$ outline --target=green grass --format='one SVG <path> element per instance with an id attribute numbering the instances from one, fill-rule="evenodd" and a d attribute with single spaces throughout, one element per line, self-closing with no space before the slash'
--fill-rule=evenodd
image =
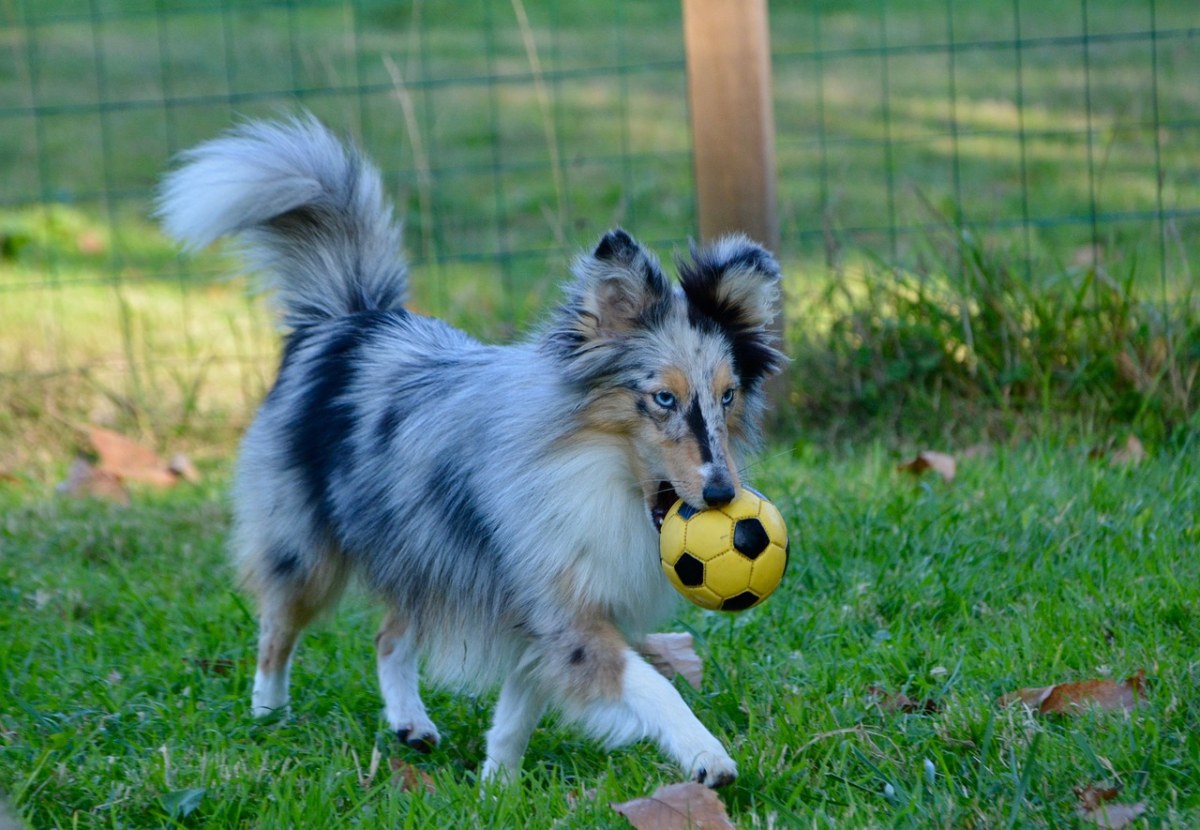
<path id="1" fill-rule="evenodd" d="M 1198 481 L 1196 412 L 1200 333 L 1192 279 L 1197 219 L 1105 221 L 1093 256 L 1088 212 L 1146 215 L 1161 202 L 1166 212 L 1200 205 L 1195 37 L 1092 42 L 1087 86 L 1078 44 L 1033 46 L 1022 53 L 1024 119 L 1015 108 L 1015 52 L 1001 47 L 955 52 L 955 101 L 949 98 L 947 36 L 962 44 L 1079 34 L 1077 0 L 862 3 L 772 4 L 782 242 L 797 384 L 779 419 L 807 438 L 761 464 L 759 483 L 782 507 L 795 536 L 786 586 L 760 609 L 732 618 L 682 607 L 673 626 L 695 632 L 708 669 L 702 692 L 681 689 L 704 721 L 729 742 L 743 775 L 722 797 L 740 827 L 1071 827 L 1074 786 L 1117 779 L 1157 827 L 1200 825 Z M 509 339 L 543 313 L 572 253 L 615 223 L 668 251 L 696 227 L 678 4 L 526 3 L 541 66 L 552 74 L 540 98 L 511 3 L 225 3 L 225 18 L 189 3 L 110 0 L 89 20 L 72 0 L 29 1 L 1 9 L 0 113 L 0 655 L 0 792 L 33 827 L 285 826 L 624 827 L 607 803 L 646 794 L 678 774 L 647 746 L 609 753 L 552 724 L 534 736 L 522 784 L 481 803 L 474 782 L 492 698 L 429 695 L 446 743 L 430 758 L 408 756 L 380 726 L 371 643 L 378 612 L 359 594 L 307 636 L 296 672 L 294 717 L 258 724 L 247 717 L 255 625 L 223 559 L 230 450 L 271 380 L 278 343 L 264 308 L 221 253 L 181 259 L 148 219 L 151 191 L 173 152 L 219 133 L 237 115 L 263 116 L 300 103 L 359 139 L 385 170 L 414 256 L 414 304 L 488 338 Z M 89 422 L 113 425 L 163 450 L 188 450 L 210 473 L 205 485 L 139 495 L 130 509 L 57 499 L 50 492 Z M 1001 693 L 1024 686 L 1138 671 L 1149 675 L 1149 701 L 1134 713 L 1045 720 L 994 706 Z M 961 446 L 982 433 L 1006 437 L 949 485 L 900 475 L 895 450 L 922 434 Z M 1088 31 L 1101 36 L 1149 28 L 1149 3 L 1088 3 Z M 1153 446 L 1151 461 L 1129 470 L 1088 459 L 1088 449 L 1132 427 Z M 872 684 L 938 702 L 936 714 L 885 713 L 867 695 Z M 434 794 L 406 794 L 389 783 L 388 759 L 411 760 L 434 777 Z M 1192 0 L 1156 0 L 1159 30 L 1194 27 Z M 961 212 L 971 227 L 948 241 L 946 220 Z M 360 782 L 376 749 L 383 763 L 369 787 Z M 1152 61 L 1161 129 L 1153 132 Z M 882 40 L 907 51 L 882 58 Z"/>
<path id="2" fill-rule="evenodd" d="M 1200 472 L 1194 443 L 1157 451 L 1142 465 L 1126 468 L 1088 459 L 1089 439 L 1007 445 L 961 464 L 956 482 L 912 478 L 894 469 L 902 458 L 878 444 L 833 451 L 803 442 L 760 463 L 757 479 L 790 521 L 793 557 L 783 588 L 760 608 L 736 617 L 681 607 L 670 628 L 694 631 L 707 668 L 702 691 L 681 690 L 697 712 L 730 746 L 742 776 L 721 796 L 739 827 L 992 827 L 1073 826 L 1074 786 L 1114 779 L 1124 786 L 1120 801 L 1144 801 L 1152 826 L 1189 828 L 1200 821 L 1200 714 L 1195 695 L 1200 628 Z M 33 827 L 201 826 L 622 827 L 607 805 L 648 793 L 679 775 L 648 745 L 607 753 L 572 732 L 547 724 L 534 735 L 521 784 L 481 802 L 475 781 L 491 700 L 436 692 L 428 697 L 445 742 L 431 757 L 413 755 L 395 745 L 380 721 L 371 643 L 378 611 L 356 594 L 305 638 L 295 673 L 293 717 L 255 724 L 247 713 L 255 628 L 247 603 L 235 592 L 222 552 L 227 524 L 222 467 L 202 485 L 163 494 L 141 493 L 129 509 L 54 498 L 43 486 L 10 484 L 0 491 L 0 665 L 5 666 L 0 717 L 0 789 Z M 1148 701 L 1132 713 L 1043 718 L 995 706 L 1000 694 L 1021 687 L 1103 676 L 1121 678 L 1141 669 L 1148 674 Z M 882 711 L 867 693 L 872 684 L 938 702 L 940 712 L 909 715 Z M 412 761 L 432 776 L 435 793 L 405 794 L 389 783 L 388 759 Z M 359 782 L 378 747 L 382 770 L 368 787 Z M 177 803 L 199 797 L 186 817 Z"/>
<path id="3" fill-rule="evenodd" d="M 823 424 L 832 435 L 856 436 L 868 432 L 937 440 L 990 433 L 994 435 L 1041 429 L 1058 421 L 1090 421 L 1097 430 L 1123 424 L 1156 441 L 1189 434 L 1200 422 L 1200 298 L 1190 286 L 1167 301 L 1138 285 L 1133 272 L 1118 277 L 1097 266 L 1076 266 L 1062 273 L 1030 272 L 977 238 L 947 225 L 932 241 L 925 265 L 909 270 L 879 262 L 860 273 L 832 276 L 802 315 L 791 318 L 792 387 L 788 406 L 806 422 Z"/>

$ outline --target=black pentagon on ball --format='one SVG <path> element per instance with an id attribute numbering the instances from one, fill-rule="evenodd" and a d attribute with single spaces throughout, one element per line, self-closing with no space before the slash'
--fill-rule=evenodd
<path id="1" fill-rule="evenodd" d="M 704 583 L 704 563 L 685 551 L 673 567 L 682 584 L 689 587 L 698 587 Z"/>
<path id="2" fill-rule="evenodd" d="M 751 559 L 755 559 L 768 547 L 770 540 L 766 530 L 757 518 L 740 519 L 735 525 L 733 541 L 736 550 Z"/>
<path id="3" fill-rule="evenodd" d="M 721 606 L 721 610 L 734 612 L 744 610 L 752 606 L 759 601 L 760 597 L 756 594 L 750 591 L 745 591 L 723 601 Z"/>
<path id="4" fill-rule="evenodd" d="M 682 519 L 687 520 L 696 515 L 699 511 L 695 508 L 685 502 L 679 505 L 677 513 Z"/>

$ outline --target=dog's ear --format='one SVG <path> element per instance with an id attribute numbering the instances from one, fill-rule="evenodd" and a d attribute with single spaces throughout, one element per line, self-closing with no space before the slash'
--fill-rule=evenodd
<path id="1" fill-rule="evenodd" d="M 604 373 L 607 349 L 647 326 L 667 312 L 671 301 L 671 285 L 663 273 L 655 256 L 644 249 L 625 231 L 617 229 L 609 232 L 601 239 L 592 253 L 580 256 L 573 265 L 574 281 L 567 286 L 568 298 L 555 319 L 551 339 L 574 367 L 577 375 L 582 378 Z"/>
<path id="2" fill-rule="evenodd" d="M 779 309 L 781 277 L 779 267 L 772 254 L 743 235 L 726 236 L 703 248 L 691 247 L 691 261 L 681 260 L 678 265 L 683 292 L 687 298 L 689 318 L 693 325 L 714 326 L 724 332 L 731 342 L 737 371 L 744 384 L 753 385 L 781 368 L 787 359 L 775 347 L 775 337 L 769 329 Z"/>
<path id="3" fill-rule="evenodd" d="M 573 269 L 576 279 L 574 294 L 581 324 L 590 336 L 601 339 L 619 336 L 646 322 L 646 318 L 670 296 L 670 286 L 653 254 L 646 251 L 625 231 L 616 229 L 609 232 L 600 240 L 592 254 L 578 258 Z"/>

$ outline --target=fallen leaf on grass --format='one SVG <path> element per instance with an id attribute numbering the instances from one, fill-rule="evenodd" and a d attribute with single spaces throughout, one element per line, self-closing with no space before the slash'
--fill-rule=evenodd
<path id="1" fill-rule="evenodd" d="M 430 775 L 398 758 L 389 758 L 389 766 L 393 773 L 391 783 L 404 792 L 416 792 L 422 789 L 426 792 L 431 794 L 437 791 Z"/>
<path id="2" fill-rule="evenodd" d="M 954 457 L 948 454 L 935 451 L 920 451 L 913 460 L 898 466 L 899 470 L 909 472 L 915 475 L 919 475 L 927 470 L 935 470 L 945 482 L 952 482 L 956 475 L 956 461 Z"/>
<path id="3" fill-rule="evenodd" d="M 1109 830 L 1120 830 L 1128 826 L 1147 810 L 1143 801 L 1132 804 L 1107 804 L 1120 793 L 1120 787 L 1101 787 L 1094 785 L 1075 788 L 1075 793 L 1080 802 L 1075 813 L 1084 821 Z"/>
<path id="4" fill-rule="evenodd" d="M 99 457 L 98 468 L 114 475 L 122 481 L 137 481 L 163 487 L 175 484 L 178 478 L 155 452 L 120 434 L 100 427 L 88 426 L 88 438 Z"/>
<path id="5" fill-rule="evenodd" d="M 1003 707 L 1019 701 L 1042 714 L 1072 714 L 1087 706 L 1094 706 L 1108 711 L 1129 710 L 1145 699 L 1145 674 L 1142 669 L 1122 682 L 1103 679 L 1095 679 L 1042 687 L 1024 688 L 1002 696 L 997 703 Z"/>
<path id="6" fill-rule="evenodd" d="M 706 786 L 693 782 L 662 786 L 650 796 L 610 805 L 616 812 L 625 817 L 636 830 L 734 830 L 723 804 L 715 792 Z"/>
<path id="7" fill-rule="evenodd" d="M 703 669 L 702 662 L 694 650 L 694 641 L 692 635 L 687 633 L 654 633 L 646 636 L 638 646 L 638 650 L 658 671 L 670 680 L 678 673 L 697 691 L 701 688 Z"/>
<path id="8" fill-rule="evenodd" d="M 235 661 L 229 659 L 223 658 L 210 659 L 206 658 L 192 658 L 184 657 L 184 662 L 188 663 L 207 673 L 224 676 L 229 674 L 237 665 Z"/>
<path id="9" fill-rule="evenodd" d="M 198 483 L 201 478 L 200 473 L 188 457 L 182 453 L 174 453 L 168 462 L 167 469 L 174 475 L 191 483 Z"/>
<path id="10" fill-rule="evenodd" d="M 940 711 L 940 707 L 936 701 L 928 698 L 922 701 L 915 701 L 902 692 L 896 693 L 889 692 L 881 687 L 872 685 L 867 690 L 868 694 L 875 699 L 882 710 L 892 712 L 933 714 Z"/>
<path id="11" fill-rule="evenodd" d="M 1073 791 L 1080 802 L 1079 806 L 1080 810 L 1092 811 L 1102 804 L 1115 798 L 1120 793 L 1120 787 L 1114 786 L 1101 786 L 1090 784 L 1085 787 L 1075 787 Z"/>
<path id="12" fill-rule="evenodd" d="M 1110 463 L 1116 466 L 1135 466 L 1143 462 L 1147 458 L 1147 453 L 1141 441 L 1131 433 L 1126 440 L 1125 444 L 1114 452 L 1111 457 Z"/>
<path id="13" fill-rule="evenodd" d="M 70 465 L 66 479 L 57 485 L 56 490 L 59 494 L 72 497 L 92 497 L 104 499 L 123 505 L 130 505 L 130 496 L 120 479 L 110 472 L 94 467 L 84 459 L 78 457 Z"/>
<path id="14" fill-rule="evenodd" d="M 1092 448 L 1088 453 L 1088 458 L 1096 462 L 1107 458 L 1110 466 L 1137 466 L 1147 459 L 1148 454 L 1143 444 L 1136 435 L 1130 434 L 1122 445 L 1114 449 L 1111 441 Z"/>

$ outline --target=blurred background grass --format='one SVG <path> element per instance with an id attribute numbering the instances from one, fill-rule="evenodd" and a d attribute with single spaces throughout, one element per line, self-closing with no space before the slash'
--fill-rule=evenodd
<path id="1" fill-rule="evenodd" d="M 234 120 L 308 109 L 364 146 L 382 167 L 405 223 L 416 305 L 486 337 L 507 339 L 528 328 L 552 301 L 572 255 L 618 223 L 667 256 L 697 233 L 680 12 L 674 3 L 577 4 L 551 0 L 419 0 L 230 0 L 221 4 L 166 0 L 9 0 L 0 11 L 0 469 L 25 470 L 62 463 L 78 424 L 91 421 L 136 431 L 148 440 L 225 453 L 271 381 L 278 343 L 269 318 L 232 259 L 217 252 L 181 259 L 149 219 L 154 185 L 174 154 L 227 128 Z M 968 5 L 927 0 L 772 3 L 771 29 L 782 240 L 780 254 L 790 281 L 789 338 L 796 358 L 792 396 L 777 407 L 785 425 L 836 433 L 943 434 L 982 429 L 1010 432 L 1059 407 L 1167 437 L 1195 424 L 1200 333 L 1191 269 L 1200 227 L 1200 27 L 1193 0 L 983 0 Z"/>

